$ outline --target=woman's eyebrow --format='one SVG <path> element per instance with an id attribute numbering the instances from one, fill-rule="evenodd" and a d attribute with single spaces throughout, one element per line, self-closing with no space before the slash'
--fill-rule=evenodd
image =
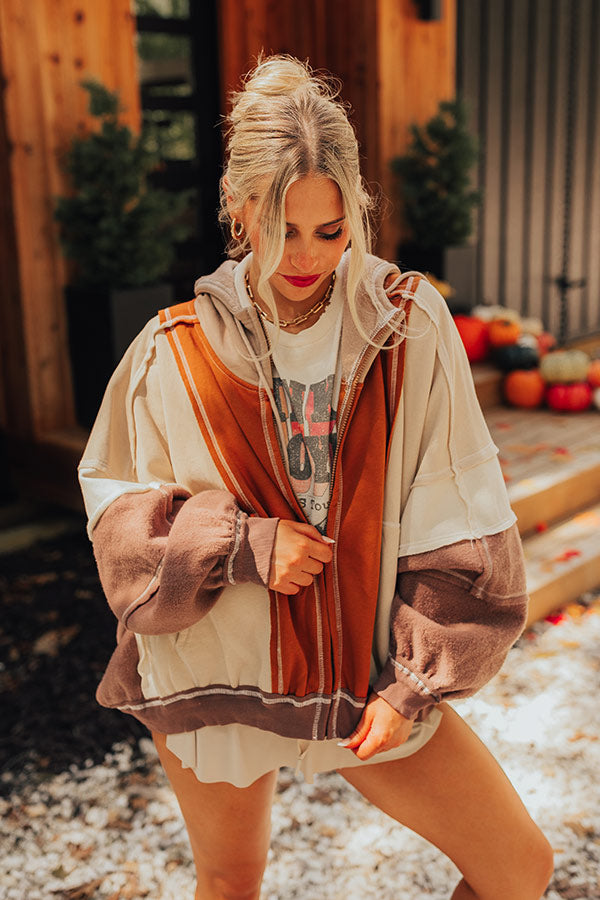
<path id="1" fill-rule="evenodd" d="M 345 215 L 339 218 L 330 222 L 324 223 L 316 226 L 316 230 L 332 226 L 341 222 L 345 221 Z M 286 222 L 286 227 L 296 227 L 294 223 Z"/>

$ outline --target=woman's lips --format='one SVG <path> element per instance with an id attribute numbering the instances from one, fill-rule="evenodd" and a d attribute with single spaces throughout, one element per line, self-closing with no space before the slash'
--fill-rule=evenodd
<path id="1" fill-rule="evenodd" d="M 286 281 L 287 281 L 294 286 L 301 287 L 306 287 L 311 285 L 317 282 L 320 277 L 320 274 L 313 275 L 304 277 L 298 276 L 289 276 L 283 275 Z"/>

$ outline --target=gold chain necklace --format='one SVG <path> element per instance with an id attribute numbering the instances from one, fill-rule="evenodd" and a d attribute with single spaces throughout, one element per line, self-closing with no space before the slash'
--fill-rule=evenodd
<path id="1" fill-rule="evenodd" d="M 306 312 L 290 320 L 279 320 L 280 327 L 284 328 L 298 325 L 326 307 L 330 302 L 334 287 L 336 278 L 335 270 L 332 274 L 330 283 L 324 297 Z M 261 316 L 273 325 L 275 321 L 259 306 L 254 297 L 249 278 L 249 274 L 246 273 L 245 278 L 246 290 L 251 301 Z"/>

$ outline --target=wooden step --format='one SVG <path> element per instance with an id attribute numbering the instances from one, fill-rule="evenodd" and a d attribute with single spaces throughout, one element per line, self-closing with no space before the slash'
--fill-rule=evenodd
<path id="1" fill-rule="evenodd" d="M 497 406 L 502 403 L 502 392 L 501 388 L 503 375 L 496 366 L 485 363 L 477 363 L 472 365 L 471 369 L 477 397 L 481 408 L 485 411 Z"/>
<path id="2" fill-rule="evenodd" d="M 499 448 L 499 458 L 507 486 L 510 502 L 518 518 L 519 530 L 523 536 L 544 528 L 600 500 L 600 415 L 597 411 L 568 415 L 542 410 L 527 411 L 498 407 L 486 412 L 486 419 L 493 439 Z"/>
<path id="3" fill-rule="evenodd" d="M 530 606 L 527 625 L 539 620 L 553 611 L 577 599 L 582 593 L 597 588 L 600 583 L 600 503 L 556 525 L 545 533 L 529 537 L 523 544 L 525 556 Z"/>

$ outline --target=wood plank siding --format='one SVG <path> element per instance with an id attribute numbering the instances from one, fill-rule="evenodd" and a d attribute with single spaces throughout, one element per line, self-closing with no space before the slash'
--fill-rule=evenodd
<path id="1" fill-rule="evenodd" d="M 73 414 L 62 286 L 65 279 L 65 267 L 53 218 L 53 199 L 66 189 L 59 161 L 73 134 L 86 128 L 86 94 L 79 86 L 80 79 L 91 76 L 99 79 L 112 89 L 118 88 L 128 112 L 126 118 L 134 127 L 140 122 L 134 44 L 134 26 L 129 0 L 103 0 L 102 4 L 71 0 L 36 0 L 26 3 L 16 0 L 2 0 L 0 7 L 0 55 L 2 75 L 4 145 L 2 182 L 9 178 L 13 228 L 2 229 L 0 259 L 7 262 L 8 290 L 20 296 L 13 306 L 3 299 L 3 323 L 14 315 L 21 320 L 1 332 L 0 347 L 12 390 L 5 391 L 11 404 L 11 393 L 22 409 L 9 415 L 11 433 L 40 435 L 73 423 Z M 14 333 L 22 349 L 12 347 Z"/>
<path id="2" fill-rule="evenodd" d="M 31 471 L 36 468 L 35 490 L 53 498 L 73 497 L 74 484 L 65 485 L 86 433 L 76 430 L 63 289 L 68 276 L 53 216 L 55 198 L 67 190 L 59 162 L 73 135 L 88 128 L 85 106 L 88 97 L 78 84 L 88 75 L 119 91 L 126 110 L 124 119 L 136 130 L 141 122 L 136 46 L 136 24 L 131 0 L 0 0 L 0 434 L 23 469 L 23 479 L 32 485 Z M 383 220 L 376 250 L 393 259 L 401 231 L 389 159 L 405 150 L 410 122 L 423 121 L 433 115 L 440 100 L 453 95 L 455 83 L 455 25 L 457 0 L 442 0 L 443 15 L 437 22 L 419 19 L 420 4 L 410 0 L 229 0 L 216 0 L 219 23 L 218 47 L 212 46 L 210 58 L 217 57 L 221 89 L 221 114 L 225 114 L 227 94 L 239 85 L 240 76 L 252 67 L 260 51 L 289 53 L 334 73 L 342 82 L 342 97 L 351 107 L 363 159 L 363 173 L 373 189 L 381 193 Z M 216 112 L 199 104 L 197 112 L 199 130 L 215 127 Z M 208 38 L 204 33 L 194 43 L 198 55 Z M 65 466 L 59 465 L 47 448 L 56 448 Z M 212 211 L 205 228 L 216 228 Z"/>
<path id="3" fill-rule="evenodd" d="M 600 155 L 600 72 L 597 49 L 600 38 L 600 3 L 592 0 L 491 0 L 457 0 L 458 88 L 469 103 L 472 129 L 479 135 L 482 152 L 477 181 L 485 192 L 477 229 L 477 273 L 478 299 L 513 307 L 525 315 L 542 317 L 548 329 L 566 339 L 580 338 L 600 330 L 600 168 L 595 164 Z"/>
<path id="4" fill-rule="evenodd" d="M 377 251 L 383 256 L 394 258 L 401 231 L 395 187 L 389 165 L 391 159 L 406 147 L 411 122 L 423 122 L 435 113 L 439 101 L 453 96 L 455 88 L 455 32 L 456 0 L 444 0 L 442 18 L 438 21 L 421 21 L 414 0 L 307 0 L 300 4 L 293 0 L 222 0 L 219 5 L 221 38 L 223 109 L 227 108 L 228 94 L 239 86 L 240 77 L 252 67 L 259 53 L 287 53 L 309 60 L 314 69 L 327 69 L 342 81 L 342 98 L 352 107 L 351 117 L 360 143 L 363 174 L 374 192 L 381 195 L 381 219 Z"/>

